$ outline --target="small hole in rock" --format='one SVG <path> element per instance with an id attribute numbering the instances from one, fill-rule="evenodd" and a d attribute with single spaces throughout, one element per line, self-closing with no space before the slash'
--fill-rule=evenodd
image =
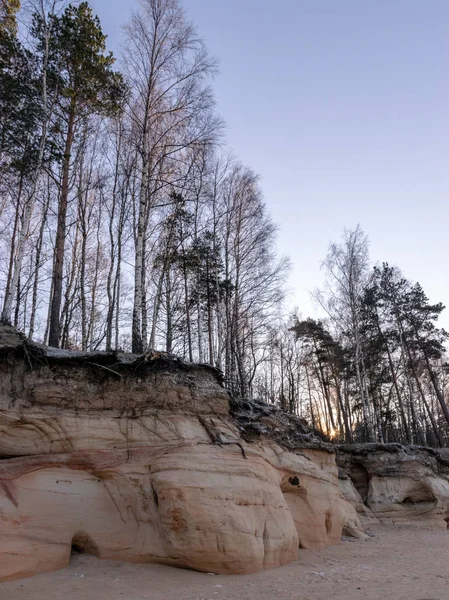
<path id="1" fill-rule="evenodd" d="M 98 557 L 98 550 L 97 546 L 90 536 L 82 532 L 77 532 L 73 537 L 71 545 L 71 554 L 90 554 Z"/>

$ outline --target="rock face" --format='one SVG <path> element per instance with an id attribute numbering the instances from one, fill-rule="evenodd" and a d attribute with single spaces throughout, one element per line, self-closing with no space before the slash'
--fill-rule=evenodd
<path id="1" fill-rule="evenodd" d="M 339 446 L 337 460 L 340 467 L 339 478 L 341 493 L 355 507 L 363 523 L 367 524 L 374 519 L 385 523 L 408 524 L 449 528 L 449 449 L 436 450 L 422 447 L 404 447 L 398 444 L 388 444 L 384 445 L 366 444 L 367 445 Z"/>
<path id="2" fill-rule="evenodd" d="M 26 341 L 10 328 L 0 328 L 0 581 L 37 574 L 67 566 L 72 548 L 109 559 L 144 562 L 156 562 L 218 573 L 249 573 L 281 565 L 296 559 L 298 548 L 320 548 L 339 542 L 342 533 L 364 536 L 356 511 L 338 490 L 338 469 L 331 448 L 314 437 L 302 422 L 264 404 L 230 400 L 215 370 L 203 365 L 190 365 L 165 355 L 137 356 L 114 353 L 84 354 L 47 349 Z"/>

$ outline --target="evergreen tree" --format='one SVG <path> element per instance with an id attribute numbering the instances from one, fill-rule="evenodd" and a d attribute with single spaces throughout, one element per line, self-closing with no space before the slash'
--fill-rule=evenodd
<path id="1" fill-rule="evenodd" d="M 9 254 L 9 260 L 4 299 L 1 316 L 1 322 L 11 324 L 13 300 L 17 293 L 23 256 L 25 240 L 27 236 L 39 171 L 44 157 L 46 145 L 46 137 L 43 132 L 44 110 L 41 71 L 38 58 L 31 50 L 25 49 L 15 34 L 15 27 L 10 23 L 14 13 L 7 11 L 9 26 L 5 25 L 3 15 L 0 30 L 0 193 L 2 197 L 9 196 L 14 207 L 13 228 L 13 238 Z"/>
<path id="2" fill-rule="evenodd" d="M 195 283 L 191 295 L 191 302 L 192 306 L 201 305 L 203 315 L 205 315 L 206 321 L 205 327 L 208 336 L 209 358 L 209 364 L 214 365 L 214 323 L 213 325 L 215 310 L 218 304 L 223 298 L 226 290 L 230 294 L 230 282 L 224 279 L 224 264 L 221 255 L 221 250 L 215 242 L 214 237 L 212 232 L 206 231 L 194 241 L 190 250 L 189 257 L 189 262 Z"/>
<path id="3" fill-rule="evenodd" d="M 443 329 L 436 327 L 436 321 L 445 307 L 442 303 L 431 305 L 428 298 L 420 284 L 416 283 L 407 293 L 405 299 L 405 308 L 406 318 L 410 331 L 413 342 L 413 346 L 421 353 L 435 393 L 448 426 L 449 424 L 449 409 L 444 396 L 434 364 L 434 362 L 441 363 L 445 350 L 444 344 L 449 338 L 449 334 Z"/>
<path id="4" fill-rule="evenodd" d="M 36 58 L 31 52 L 25 49 L 15 35 L 5 28 L 0 28 L 0 170 L 4 173 L 13 173 L 25 176 L 30 173 L 35 163 L 39 138 L 39 124 L 42 112 L 40 101 L 39 76 Z"/>
<path id="5" fill-rule="evenodd" d="M 52 29 L 54 33 L 50 41 L 50 51 L 49 70 L 52 76 L 53 85 L 58 89 L 58 107 L 62 137 L 62 177 L 59 202 L 53 273 L 49 345 L 58 347 L 60 340 L 60 316 L 63 282 L 63 267 L 66 232 L 66 222 L 72 149 L 80 128 L 80 123 L 88 117 L 95 114 L 110 116 L 118 113 L 122 108 L 125 91 L 122 76 L 112 69 L 115 60 L 112 53 L 106 53 L 106 37 L 103 33 L 98 17 L 94 15 L 87 2 L 82 2 L 79 6 L 69 5 L 61 16 L 52 15 Z M 42 22 L 41 17 L 36 16 L 35 34 L 43 45 Z"/>
<path id="6" fill-rule="evenodd" d="M 326 403 L 327 412 L 326 417 L 328 421 L 327 432 L 333 432 L 333 438 L 337 434 L 348 441 L 352 441 L 352 432 L 350 427 L 348 405 L 344 401 L 341 389 L 341 378 L 348 375 L 348 355 L 341 346 L 332 336 L 321 321 L 310 319 L 302 321 L 297 320 L 295 324 L 291 329 L 296 335 L 297 339 L 303 340 L 316 360 L 316 375 L 319 381 Z M 338 426 L 335 420 L 334 412 L 337 414 Z"/>
<path id="7" fill-rule="evenodd" d="M 20 8 L 20 0 L 0 0 L 0 35 L 3 35 L 5 32 L 13 36 L 15 36 L 17 32 L 17 21 L 16 16 Z"/>
<path id="8" fill-rule="evenodd" d="M 374 268 L 374 278 L 377 286 L 378 302 L 383 314 L 383 320 L 391 330 L 389 337 L 392 342 L 396 340 L 408 392 L 408 405 L 403 409 L 409 413 L 410 433 L 406 436 L 418 443 L 427 443 L 428 434 L 425 424 L 426 413 L 432 425 L 433 435 L 441 446 L 442 440 L 438 425 L 426 391 L 423 379 L 423 371 L 428 373 L 446 420 L 449 416 L 435 372 L 432 361 L 441 359 L 444 351 L 443 344 L 448 335 L 434 324 L 444 308 L 443 304 L 430 305 L 420 285 L 413 285 L 401 275 L 399 270 L 384 263 L 381 268 Z"/>

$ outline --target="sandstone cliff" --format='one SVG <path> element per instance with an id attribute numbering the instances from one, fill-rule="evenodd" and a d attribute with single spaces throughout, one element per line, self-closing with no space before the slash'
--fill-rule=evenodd
<path id="1" fill-rule="evenodd" d="M 72 548 L 115 560 L 163 563 L 218 573 L 249 573 L 281 565 L 295 559 L 299 548 L 319 548 L 338 543 L 343 533 L 364 536 L 355 508 L 341 494 L 333 449 L 314 437 L 303 422 L 264 404 L 231 400 L 222 386 L 218 372 L 205 365 L 191 365 L 162 354 L 139 356 L 116 353 L 82 353 L 52 350 L 26 341 L 11 328 L 0 328 L 0 581 L 31 575 L 64 567 L 69 561 Z"/>
<path id="2" fill-rule="evenodd" d="M 379 520 L 384 523 L 403 524 L 449 528 L 449 449 L 435 449 L 420 447 L 407 447 L 396 444 L 364 444 L 366 445 L 339 446 L 337 456 L 337 461 L 340 468 L 339 476 L 340 488 L 344 496 L 356 509 L 365 525 L 374 520 Z"/>

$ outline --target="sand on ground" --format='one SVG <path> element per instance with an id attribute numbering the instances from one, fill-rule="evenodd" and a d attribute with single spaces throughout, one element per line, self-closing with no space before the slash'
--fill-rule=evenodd
<path id="1" fill-rule="evenodd" d="M 371 537 L 366 541 L 344 539 L 341 544 L 321 551 L 299 550 L 298 561 L 286 566 L 254 575 L 228 576 L 207 574 L 157 565 L 120 563 L 113 561 L 103 561 L 85 554 L 73 555 L 69 567 L 63 570 L 17 581 L 0 584 L 0 600 L 270 600 L 274 599 L 291 600 L 449 600 L 449 531 L 377 525 L 371 528 Z"/>

